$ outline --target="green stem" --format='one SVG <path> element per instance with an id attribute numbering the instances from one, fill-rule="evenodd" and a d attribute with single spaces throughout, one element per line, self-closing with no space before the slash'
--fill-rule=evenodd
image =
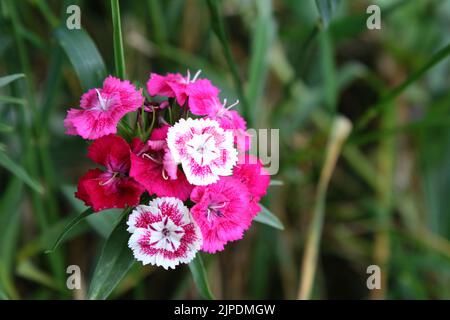
<path id="1" fill-rule="evenodd" d="M 126 70 L 124 54 L 123 42 L 121 26 L 120 9 L 118 0 L 111 0 L 112 21 L 113 25 L 114 54 L 115 62 L 116 76 L 122 79 L 126 79 Z"/>

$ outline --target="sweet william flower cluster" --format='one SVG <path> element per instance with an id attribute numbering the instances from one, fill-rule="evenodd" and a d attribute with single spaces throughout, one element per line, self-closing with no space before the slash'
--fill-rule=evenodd
<path id="1" fill-rule="evenodd" d="M 241 239 L 261 209 L 258 203 L 265 194 L 270 180 L 259 159 L 246 153 L 249 148 L 249 138 L 246 133 L 246 123 L 239 113 L 219 100 L 219 90 L 207 79 L 199 79 L 199 73 L 192 77 L 189 73 L 185 77 L 180 74 L 168 74 L 164 76 L 152 73 L 145 88 L 152 101 L 145 99 L 143 90 L 128 82 L 109 76 L 104 80 L 103 87 L 89 90 L 81 97 L 80 108 L 70 109 L 64 122 L 68 135 L 78 135 L 87 140 L 93 140 L 88 149 L 88 157 L 99 166 L 89 171 L 80 178 L 75 196 L 82 200 L 96 212 L 111 208 L 134 208 L 127 219 L 128 231 L 131 235 L 128 244 L 138 261 L 171 269 L 181 263 L 189 263 L 199 250 L 211 253 L 221 251 L 228 242 Z"/>

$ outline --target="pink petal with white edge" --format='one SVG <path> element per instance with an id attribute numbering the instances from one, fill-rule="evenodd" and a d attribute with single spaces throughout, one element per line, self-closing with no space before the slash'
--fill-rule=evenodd
<path id="1" fill-rule="evenodd" d="M 134 257 L 145 265 L 150 264 L 162 267 L 166 269 L 170 268 L 174 268 L 181 263 L 189 263 L 201 247 L 202 243 L 202 237 L 201 232 L 198 226 L 191 216 L 188 209 L 181 200 L 173 197 L 162 197 L 151 201 L 148 206 L 141 205 L 136 208 L 129 217 L 127 224 L 129 226 L 128 231 L 132 233 L 128 245 L 133 251 Z"/>

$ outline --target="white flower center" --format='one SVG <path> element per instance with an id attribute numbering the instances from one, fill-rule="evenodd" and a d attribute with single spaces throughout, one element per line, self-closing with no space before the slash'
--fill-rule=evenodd
<path id="1" fill-rule="evenodd" d="M 170 218 L 166 216 L 161 221 L 150 224 L 148 228 L 151 230 L 151 234 L 149 242 L 154 248 L 159 249 L 166 250 L 172 252 L 176 251 L 179 248 L 181 239 L 184 234 L 184 229 L 180 226 L 176 225 Z"/>
<path id="2" fill-rule="evenodd" d="M 195 162 L 201 165 L 209 165 L 212 161 L 216 159 L 220 156 L 220 152 L 215 143 L 215 140 L 211 134 L 195 134 L 193 138 L 188 141 L 186 145 L 188 154 L 193 158 Z"/>
<path id="3" fill-rule="evenodd" d="M 98 89 L 95 89 L 97 94 L 98 102 L 98 103 L 97 107 L 102 110 L 105 111 L 107 111 L 108 108 L 110 103 L 109 99 L 107 99 L 103 98 L 101 94 Z"/>

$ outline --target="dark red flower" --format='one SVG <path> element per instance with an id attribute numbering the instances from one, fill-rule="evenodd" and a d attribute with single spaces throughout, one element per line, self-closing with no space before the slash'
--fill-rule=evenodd
<path id="1" fill-rule="evenodd" d="M 95 140 L 88 149 L 88 157 L 95 162 L 105 167 L 104 171 L 98 169 L 90 170 L 80 179 L 77 192 L 75 194 L 76 197 L 84 201 L 86 205 L 91 206 L 95 212 L 111 208 L 124 208 L 128 206 L 136 206 L 139 202 L 141 194 L 144 192 L 144 188 L 129 175 L 130 165 L 130 148 L 127 142 L 123 138 L 113 135 L 108 135 Z"/>

